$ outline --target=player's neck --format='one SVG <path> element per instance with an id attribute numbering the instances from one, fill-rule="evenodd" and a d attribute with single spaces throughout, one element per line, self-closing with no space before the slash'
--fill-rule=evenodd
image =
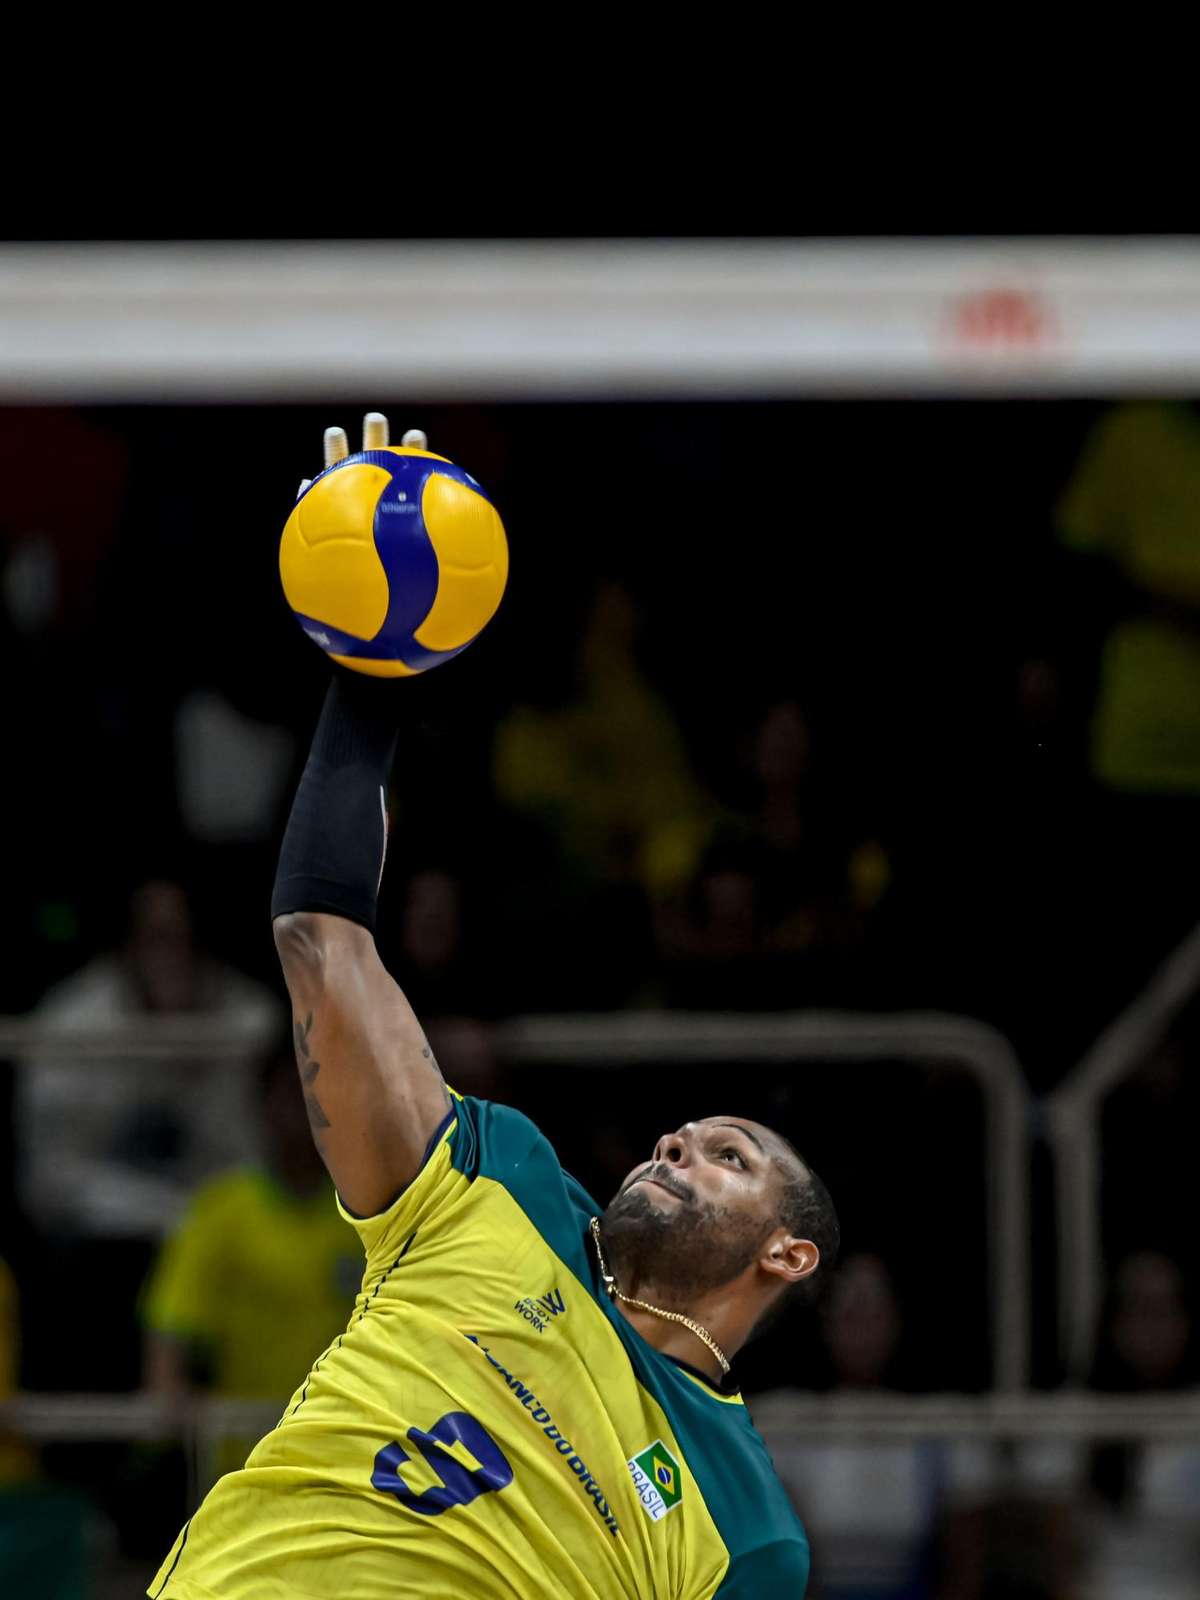
<path id="1" fill-rule="evenodd" d="M 705 1290 L 658 1283 L 652 1274 L 638 1273 L 636 1260 L 623 1263 L 624 1276 L 610 1271 L 603 1249 L 598 1217 L 591 1220 L 591 1227 L 603 1281 L 622 1317 L 653 1347 L 669 1357 L 687 1363 L 718 1384 L 728 1375 L 728 1365 L 753 1331 L 754 1315 L 751 1305 L 752 1267 L 728 1282 Z"/>
<path id="2" fill-rule="evenodd" d="M 616 1301 L 618 1311 L 646 1342 L 661 1353 L 695 1368 L 718 1385 L 722 1381 L 723 1373 L 716 1356 L 692 1331 L 680 1324 L 666 1321 L 652 1314 Z M 693 1319 L 705 1326 L 702 1318 L 698 1316 Z"/>
<path id="3" fill-rule="evenodd" d="M 743 1297 L 731 1292 L 729 1284 L 684 1303 L 668 1289 L 660 1289 L 651 1282 L 639 1282 L 630 1295 L 659 1309 L 685 1315 L 708 1333 L 728 1361 L 732 1360 L 751 1332 L 752 1322 L 746 1320 Z M 613 1302 L 626 1320 L 646 1341 L 663 1354 L 692 1366 L 719 1385 L 726 1375 L 719 1358 L 697 1334 L 683 1323 L 667 1319 L 618 1298 Z"/>

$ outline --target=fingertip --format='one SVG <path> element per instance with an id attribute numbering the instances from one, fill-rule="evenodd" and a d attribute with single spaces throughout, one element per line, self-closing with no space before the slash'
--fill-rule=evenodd
<path id="1" fill-rule="evenodd" d="M 334 426 L 326 429 L 324 435 L 324 462 L 326 469 L 346 458 L 349 453 L 348 439 L 344 428 Z"/>
<path id="2" fill-rule="evenodd" d="M 366 414 L 363 420 L 363 450 L 386 448 L 389 442 L 389 426 L 387 417 L 382 412 L 374 411 Z"/>

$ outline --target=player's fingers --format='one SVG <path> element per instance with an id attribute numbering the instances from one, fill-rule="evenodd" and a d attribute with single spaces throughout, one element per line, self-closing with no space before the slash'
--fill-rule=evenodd
<path id="1" fill-rule="evenodd" d="M 390 433 L 388 419 L 382 412 L 370 412 L 365 415 L 363 421 L 363 450 L 385 449 L 389 443 Z M 349 453 L 349 444 L 345 430 L 339 427 L 330 427 L 324 431 L 324 465 L 326 470 L 345 459 Z M 403 436 L 402 443 L 405 447 L 428 450 L 428 436 L 421 429 L 410 429 Z M 310 480 L 305 480 L 299 492 L 303 493 Z"/>
<path id="2" fill-rule="evenodd" d="M 349 450 L 348 440 L 345 430 L 339 427 L 330 427 L 325 430 L 324 437 L 324 467 L 328 469 L 347 457 Z"/>
<path id="3" fill-rule="evenodd" d="M 300 483 L 296 495 L 297 500 L 301 497 L 310 486 L 313 480 L 309 478 L 303 478 Z"/>
<path id="4" fill-rule="evenodd" d="M 370 412 L 365 415 L 363 422 L 363 450 L 376 450 L 386 448 L 389 443 L 389 425 L 386 416 L 380 412 Z"/>

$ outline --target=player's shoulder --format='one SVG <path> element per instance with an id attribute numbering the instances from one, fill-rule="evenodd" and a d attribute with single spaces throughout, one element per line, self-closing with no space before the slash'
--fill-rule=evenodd
<path id="1" fill-rule="evenodd" d="M 788 1538 L 800 1524 L 765 1441 L 745 1405 L 720 1407 L 720 1419 L 724 1424 L 723 1437 L 713 1440 L 714 1449 L 723 1450 L 727 1459 L 736 1464 L 736 1485 L 732 1486 L 734 1500 L 741 1504 L 747 1526 L 755 1526 L 768 1539 Z"/>
<path id="2" fill-rule="evenodd" d="M 580 1183 L 563 1169 L 553 1145 L 534 1121 L 520 1111 L 501 1103 L 454 1095 L 454 1123 L 447 1134 L 452 1165 L 474 1180 L 485 1180 L 504 1190 L 548 1243 L 577 1271 L 584 1271 L 582 1239 L 589 1218 L 601 1209 Z"/>
<path id="3" fill-rule="evenodd" d="M 434 1226 L 445 1232 L 464 1226 L 491 1228 L 498 1245 L 510 1245 L 523 1229 L 532 1227 L 565 1264 L 582 1277 L 589 1271 L 584 1242 L 589 1218 L 601 1209 L 563 1169 L 549 1140 L 530 1118 L 510 1107 L 453 1092 L 450 1109 L 429 1140 L 419 1171 L 387 1208 L 370 1217 L 359 1217 L 339 1200 L 340 1215 L 358 1232 L 374 1269 L 390 1271 L 399 1250 L 407 1251 L 418 1230 L 426 1240 Z"/>
<path id="4" fill-rule="evenodd" d="M 795 1532 L 789 1536 L 760 1543 L 739 1553 L 733 1558 L 713 1600 L 760 1600 L 764 1596 L 771 1596 L 773 1600 L 802 1600 L 806 1590 L 810 1568 L 810 1553 L 807 1539 L 798 1523 Z"/>
<path id="5" fill-rule="evenodd" d="M 532 1119 L 514 1108 L 497 1102 L 459 1095 L 452 1090 L 452 1106 L 447 1129 L 452 1164 L 472 1178 L 485 1177 L 511 1188 L 524 1189 L 534 1182 L 565 1181 L 566 1177 L 551 1142 Z"/>
<path id="6" fill-rule="evenodd" d="M 732 1561 L 726 1580 L 718 1592 L 719 1600 L 739 1600 L 751 1596 L 801 1597 L 805 1592 L 810 1560 L 807 1534 L 764 1442 L 745 1408 L 728 1420 L 737 1433 L 738 1445 L 729 1455 L 738 1464 L 734 1482 L 726 1484 L 720 1521 Z"/>
<path id="7" fill-rule="evenodd" d="M 553 1158 L 552 1147 L 536 1124 L 522 1112 L 501 1103 L 460 1094 L 451 1088 L 451 1114 L 447 1121 L 452 1157 L 455 1166 L 473 1176 L 507 1174 L 532 1156 Z"/>
<path id="8" fill-rule="evenodd" d="M 752 1581 L 762 1581 L 757 1593 L 803 1593 L 793 1587 L 796 1573 L 807 1572 L 808 1546 L 805 1532 L 762 1438 L 744 1404 L 734 1398 L 703 1392 L 699 1382 L 673 1385 L 668 1412 L 691 1474 L 730 1557 L 729 1580 L 746 1586 L 719 1590 L 720 1597 L 755 1593 Z M 793 1588 L 772 1587 L 772 1579 L 779 1573 L 789 1574 Z"/>

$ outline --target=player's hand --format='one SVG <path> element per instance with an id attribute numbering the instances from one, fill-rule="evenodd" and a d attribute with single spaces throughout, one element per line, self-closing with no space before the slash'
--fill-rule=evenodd
<path id="1" fill-rule="evenodd" d="M 389 421 L 381 412 L 370 412 L 365 415 L 363 422 L 363 450 L 379 450 L 389 445 Z M 326 429 L 324 435 L 324 469 L 328 469 L 347 457 L 349 450 L 348 436 L 343 428 L 335 426 Z M 428 450 L 428 441 L 424 431 L 410 428 L 403 436 L 400 444 L 404 447 Z M 297 493 L 297 499 L 307 490 L 313 480 L 306 478 L 301 481 Z"/>

